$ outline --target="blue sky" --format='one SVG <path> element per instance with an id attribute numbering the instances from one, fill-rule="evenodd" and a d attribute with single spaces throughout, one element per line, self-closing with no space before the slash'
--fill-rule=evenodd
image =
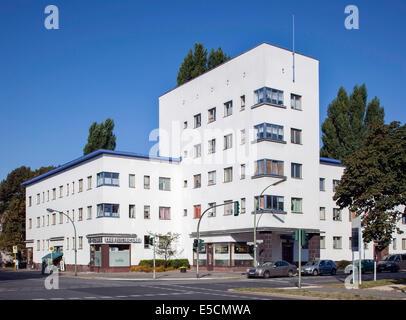
<path id="1" fill-rule="evenodd" d="M 93 121 L 102 122 L 109 116 L 116 121 L 117 150 L 147 153 L 152 144 L 148 142 L 149 131 L 158 127 L 158 96 L 175 87 L 178 68 L 187 52 L 197 42 L 202 42 L 209 49 L 221 46 L 225 52 L 233 57 L 265 41 L 291 49 L 291 15 L 295 14 L 297 51 L 320 59 L 320 120 L 325 119 L 327 107 L 342 85 L 350 92 L 355 84 L 366 83 L 370 99 L 377 95 L 385 109 L 385 122 L 397 120 L 404 123 L 406 112 L 404 102 L 406 66 L 405 57 L 406 1 L 343 1 L 339 0 L 323 1 L 189 1 L 79 0 L 0 0 L 0 103 L 2 123 L 0 133 L 3 143 L 0 161 L 0 180 L 5 178 L 8 172 L 22 165 L 35 169 L 41 166 L 62 164 L 82 155 L 87 139 L 89 127 Z M 344 28 L 344 8 L 351 3 L 359 7 L 360 29 L 351 31 Z M 45 7 L 51 4 L 59 7 L 60 30 L 48 30 L 44 28 Z"/>

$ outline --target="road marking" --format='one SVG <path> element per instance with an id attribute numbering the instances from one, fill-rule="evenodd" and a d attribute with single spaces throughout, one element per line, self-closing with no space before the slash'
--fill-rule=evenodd
<path id="1" fill-rule="evenodd" d="M 122 296 L 115 296 L 118 298 L 127 298 L 129 296 L 124 296 L 120 295 Z"/>
<path id="2" fill-rule="evenodd" d="M 84 297 L 84 299 L 96 299 L 96 297 Z"/>
<path id="3" fill-rule="evenodd" d="M 80 298 L 76 297 L 72 297 L 67 299 L 71 300 L 80 300 Z"/>
<path id="4" fill-rule="evenodd" d="M 112 299 L 112 297 L 108 296 L 102 296 L 98 298 L 102 299 Z"/>

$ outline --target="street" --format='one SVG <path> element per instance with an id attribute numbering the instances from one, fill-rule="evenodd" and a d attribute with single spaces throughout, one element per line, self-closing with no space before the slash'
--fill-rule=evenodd
<path id="1" fill-rule="evenodd" d="M 193 280 L 189 279 L 149 280 L 125 279 L 121 280 L 104 278 L 96 279 L 83 279 L 79 273 L 79 278 L 63 275 L 59 277 L 59 289 L 47 290 L 44 284 L 46 277 L 37 272 L 23 272 L 1 271 L 0 276 L 0 300 L 245 300 L 249 301 L 256 300 L 287 300 L 285 298 L 230 292 L 229 289 L 240 288 L 252 288 L 259 287 L 282 288 L 296 287 L 298 277 L 288 278 L 253 279 L 248 279 L 241 275 L 234 279 L 205 279 Z M 310 276 L 302 277 L 302 287 L 315 286 L 325 283 L 337 283 L 345 281 L 346 275 L 340 273 L 335 276 Z M 406 272 L 400 273 L 381 273 L 377 274 L 378 279 L 397 278 L 406 278 Z M 372 274 L 363 275 L 364 280 L 374 279 Z"/>

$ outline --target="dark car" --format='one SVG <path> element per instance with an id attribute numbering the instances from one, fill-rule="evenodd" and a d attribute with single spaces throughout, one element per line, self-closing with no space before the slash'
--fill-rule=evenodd
<path id="1" fill-rule="evenodd" d="M 386 255 L 382 260 L 378 262 L 377 267 L 377 271 L 380 272 L 384 271 L 397 272 L 402 269 L 406 269 L 406 254 L 393 254 L 389 255 Z"/>
<path id="2" fill-rule="evenodd" d="M 374 272 L 374 260 L 370 259 L 362 259 L 361 262 L 361 273 Z M 344 273 L 348 274 L 352 274 L 353 270 L 353 265 L 351 264 L 345 268 Z M 359 261 L 357 259 L 354 263 L 355 267 L 358 268 Z"/>
<path id="3" fill-rule="evenodd" d="M 328 274 L 335 275 L 337 271 L 337 267 L 333 260 L 313 260 L 311 261 L 310 261 L 305 265 L 301 267 L 301 273 L 306 275 L 313 275 L 315 276 L 323 274 Z"/>
<path id="4" fill-rule="evenodd" d="M 274 262 L 270 261 L 262 263 L 262 264 L 255 268 L 247 269 L 247 278 L 255 277 L 259 277 L 268 278 L 272 276 L 287 276 L 292 277 L 296 272 L 296 266 L 292 265 L 285 261 L 281 260 Z"/>

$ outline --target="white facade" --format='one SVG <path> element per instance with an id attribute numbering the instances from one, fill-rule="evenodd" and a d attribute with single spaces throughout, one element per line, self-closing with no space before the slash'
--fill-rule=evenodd
<path id="1" fill-rule="evenodd" d="M 72 227 L 65 218 L 60 225 L 58 215 L 56 224 L 52 226 L 52 213 L 45 211 L 48 207 L 71 214 L 74 209 L 78 240 L 82 236 L 83 245 L 78 251 L 78 264 L 86 266 L 90 263 L 90 245 L 87 240 L 98 235 L 116 237 L 131 237 L 135 240 L 129 245 L 131 265 L 136 265 L 140 260 L 152 258 L 152 249 L 144 245 L 144 236 L 151 232 L 158 233 L 175 232 L 180 234 L 177 257 L 193 259 L 192 244 L 198 221 L 195 217 L 196 205 L 203 212 L 212 203 L 221 204 L 227 201 L 240 201 L 241 215 L 234 216 L 230 207 L 217 207 L 215 215 L 206 214 L 202 219 L 200 230 L 204 242 L 211 245 L 201 257 L 207 264 L 217 266 L 244 266 L 252 262 L 252 253 L 246 253 L 246 242 L 253 242 L 254 200 L 270 184 L 286 179 L 286 181 L 270 187 L 264 193 L 265 213 L 258 215 L 258 239 L 264 234 L 263 258 L 297 260 L 297 242 L 288 239 L 294 230 L 300 228 L 315 236 L 325 237 L 325 249 L 320 249 L 320 257 L 336 260 L 351 260 L 351 252 L 348 243 L 351 231 L 347 210 L 342 211 L 342 221 L 333 221 L 332 180 L 340 180 L 344 167 L 319 159 L 319 94 L 318 61 L 300 54 L 295 55 L 295 81 L 292 80 L 292 52 L 264 43 L 161 96 L 159 100 L 159 154 L 148 159 L 135 154 L 101 151 L 75 161 L 73 167 L 68 164 L 54 174 L 46 174 L 27 183 L 27 246 L 33 248 L 33 261 L 38 264 L 48 251 L 48 244 L 62 246 L 65 262 L 73 265 Z M 119 204 L 119 218 L 105 217 L 96 218 L 97 204 Z M 119 186 L 97 186 L 96 176 L 101 172 L 119 173 Z M 159 177 L 170 178 L 170 191 L 159 190 Z M 170 220 L 160 219 L 160 207 L 170 207 Z M 333 237 L 342 237 L 342 249 L 333 249 Z M 263 127 L 270 136 L 258 136 L 258 125 L 268 123 Z M 325 178 L 327 191 L 319 191 L 319 177 Z M 144 175 L 151 176 L 150 189 L 144 189 Z M 135 175 L 135 189 L 129 186 L 129 174 Z M 144 206 L 150 206 L 150 219 L 144 219 Z M 326 207 L 326 220 L 320 220 L 320 207 Z M 135 205 L 135 218 L 129 218 L 130 205 Z M 83 221 L 78 221 L 78 209 L 83 207 Z M 303 260 L 308 260 L 310 250 L 303 249 Z M 92 188 L 87 191 L 87 178 L 92 176 Z M 78 192 L 79 179 L 83 179 L 83 192 Z M 87 220 L 87 209 L 92 206 L 92 218 Z M 76 192 L 67 194 L 68 183 L 71 190 L 74 182 Z M 365 257 L 370 259 L 373 254 L 370 245 Z M 263 162 L 259 170 L 256 164 L 257 160 L 273 160 Z M 263 97 L 255 91 L 265 87 Z M 52 200 L 52 190 L 56 188 L 57 198 Z M 397 250 L 402 249 L 402 240 L 398 239 Z M 270 101 L 258 101 L 258 97 L 267 99 L 269 93 Z M 292 107 L 292 98 L 300 104 Z M 59 198 L 59 186 L 64 188 Z M 215 138 L 215 148 L 210 144 Z M 37 205 L 37 194 L 41 199 Z M 36 226 L 40 216 L 40 227 Z"/>

